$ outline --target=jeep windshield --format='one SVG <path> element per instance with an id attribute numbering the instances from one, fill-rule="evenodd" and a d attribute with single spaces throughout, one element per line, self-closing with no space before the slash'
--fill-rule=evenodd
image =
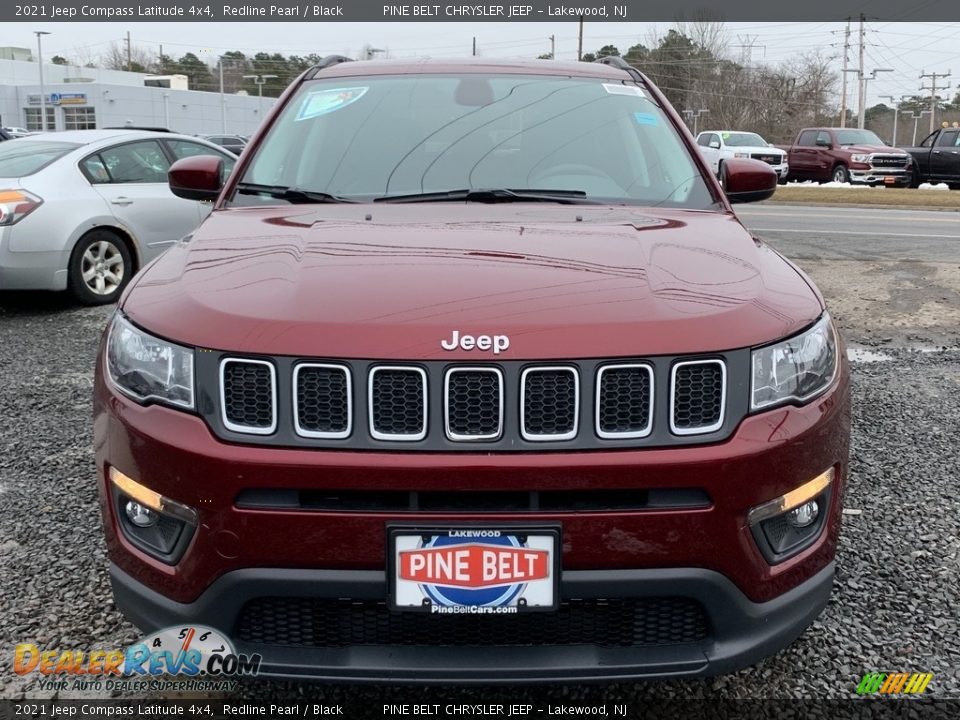
<path id="1" fill-rule="evenodd" d="M 709 188 L 671 122 L 641 86 L 585 77 L 451 74 L 341 77 L 304 83 L 254 150 L 253 157 L 229 203 L 238 206 L 318 201 L 435 202 L 439 199 L 469 202 L 521 201 L 645 205 L 702 209 L 716 207 Z M 276 190 L 293 188 L 295 196 Z"/>

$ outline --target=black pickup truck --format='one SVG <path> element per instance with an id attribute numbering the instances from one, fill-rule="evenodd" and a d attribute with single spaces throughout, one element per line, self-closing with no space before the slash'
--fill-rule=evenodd
<path id="1" fill-rule="evenodd" d="M 954 127 L 940 128 L 926 137 L 918 147 L 901 148 L 913 156 L 912 186 L 915 187 L 924 182 L 937 183 L 946 183 L 953 189 L 960 189 L 960 128 Z"/>

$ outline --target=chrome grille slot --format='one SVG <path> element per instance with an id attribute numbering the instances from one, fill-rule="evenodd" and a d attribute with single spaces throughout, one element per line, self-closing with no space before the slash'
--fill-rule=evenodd
<path id="1" fill-rule="evenodd" d="M 715 359 L 682 362 L 674 364 L 671 375 L 671 431 L 677 435 L 703 434 L 715 431 L 723 425 L 726 396 L 726 367 L 723 361 Z"/>
<path id="2" fill-rule="evenodd" d="M 352 428 L 351 376 L 348 368 L 341 365 L 314 363 L 303 363 L 295 366 L 293 372 L 294 423 L 297 434 L 304 437 L 336 439 L 348 437 Z"/>
<path id="3" fill-rule="evenodd" d="M 221 418 L 226 428 L 239 433 L 264 435 L 274 433 L 277 425 L 276 411 L 277 397 L 276 372 L 272 364 L 263 360 L 227 358 L 220 363 L 220 394 Z"/>
<path id="4" fill-rule="evenodd" d="M 379 366 L 371 369 L 369 376 L 368 399 L 368 412 L 371 435 L 377 440 L 415 441 L 424 439 L 427 429 L 427 374 L 422 368 L 405 366 Z"/>
<path id="5" fill-rule="evenodd" d="M 579 411 L 579 377 L 576 368 L 564 366 L 527 368 L 521 375 L 521 431 L 523 438 L 529 441 L 555 441 L 572 439 L 577 436 Z"/>
<path id="6" fill-rule="evenodd" d="M 503 376 L 498 368 L 467 367 L 449 369 L 445 376 L 444 408 L 445 412 L 445 431 L 448 439 L 458 441 L 492 440 L 501 437 L 503 421 Z"/>
<path id="7" fill-rule="evenodd" d="M 649 435 L 653 425 L 653 392 L 654 378 L 652 366 L 645 364 L 620 364 L 603 366 L 597 373 L 596 418 L 596 432 L 600 438 L 637 438 Z"/>

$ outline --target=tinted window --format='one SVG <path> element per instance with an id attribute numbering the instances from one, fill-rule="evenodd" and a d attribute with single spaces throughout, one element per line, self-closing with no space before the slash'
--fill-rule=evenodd
<path id="1" fill-rule="evenodd" d="M 955 131 L 945 131 L 940 134 L 935 144 L 940 147 L 951 147 L 955 145 L 959 134 Z"/>
<path id="2" fill-rule="evenodd" d="M 754 133 L 730 133 L 723 136 L 727 146 L 736 147 L 763 146 L 767 145 L 766 141 L 760 136 Z"/>
<path id="3" fill-rule="evenodd" d="M 151 140 L 129 143 L 104 150 L 97 155 L 86 159 L 83 164 L 84 169 L 93 182 L 130 183 L 166 183 L 169 164 L 158 142 Z"/>
<path id="4" fill-rule="evenodd" d="M 698 145 L 703 146 L 709 146 L 709 134 L 704 133 L 699 135 L 697 139 Z"/>
<path id="5" fill-rule="evenodd" d="M 704 208 L 714 204 L 704 180 L 671 122 L 639 86 L 592 79 L 546 76 L 453 74 L 352 77 L 308 82 L 292 97 L 256 152 L 243 180 L 250 183 L 286 186 L 360 199 L 389 195 L 480 188 L 579 190 L 594 198 L 618 202 Z M 233 202 L 267 202 L 250 195 L 237 195 Z"/>
<path id="6" fill-rule="evenodd" d="M 25 140 L 9 140 L 0 145 L 0 177 L 12 178 L 30 175 L 34 173 L 80 146 L 72 143 Z"/>
<path id="7" fill-rule="evenodd" d="M 821 145 L 828 145 L 832 143 L 832 141 L 829 133 L 824 131 L 817 133 L 816 144 Z"/>
<path id="8" fill-rule="evenodd" d="M 851 129 L 836 130 L 837 142 L 841 145 L 873 145 L 882 146 L 886 144 L 875 134 L 870 130 Z"/>
<path id="9" fill-rule="evenodd" d="M 817 132 L 814 130 L 808 130 L 802 132 L 797 142 L 798 145 L 803 146 L 815 146 L 816 142 Z"/>

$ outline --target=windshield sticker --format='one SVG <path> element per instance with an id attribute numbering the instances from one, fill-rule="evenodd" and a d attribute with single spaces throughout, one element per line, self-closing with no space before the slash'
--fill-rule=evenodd
<path id="1" fill-rule="evenodd" d="M 619 95 L 626 95 L 644 98 L 647 97 L 640 88 L 632 85 L 612 84 L 603 83 L 602 86 L 608 94 Z"/>
<path id="2" fill-rule="evenodd" d="M 304 100 L 296 119 L 298 121 L 312 118 L 339 110 L 357 101 L 368 91 L 369 87 L 352 87 L 323 90 L 310 93 Z"/>
<path id="3" fill-rule="evenodd" d="M 634 112 L 634 118 L 636 123 L 640 125 L 657 126 L 659 123 L 657 116 L 651 113 L 639 112 Z"/>
<path id="4" fill-rule="evenodd" d="M 724 139 L 728 139 L 729 138 L 731 134 L 728 132 L 722 132 L 721 135 Z"/>

